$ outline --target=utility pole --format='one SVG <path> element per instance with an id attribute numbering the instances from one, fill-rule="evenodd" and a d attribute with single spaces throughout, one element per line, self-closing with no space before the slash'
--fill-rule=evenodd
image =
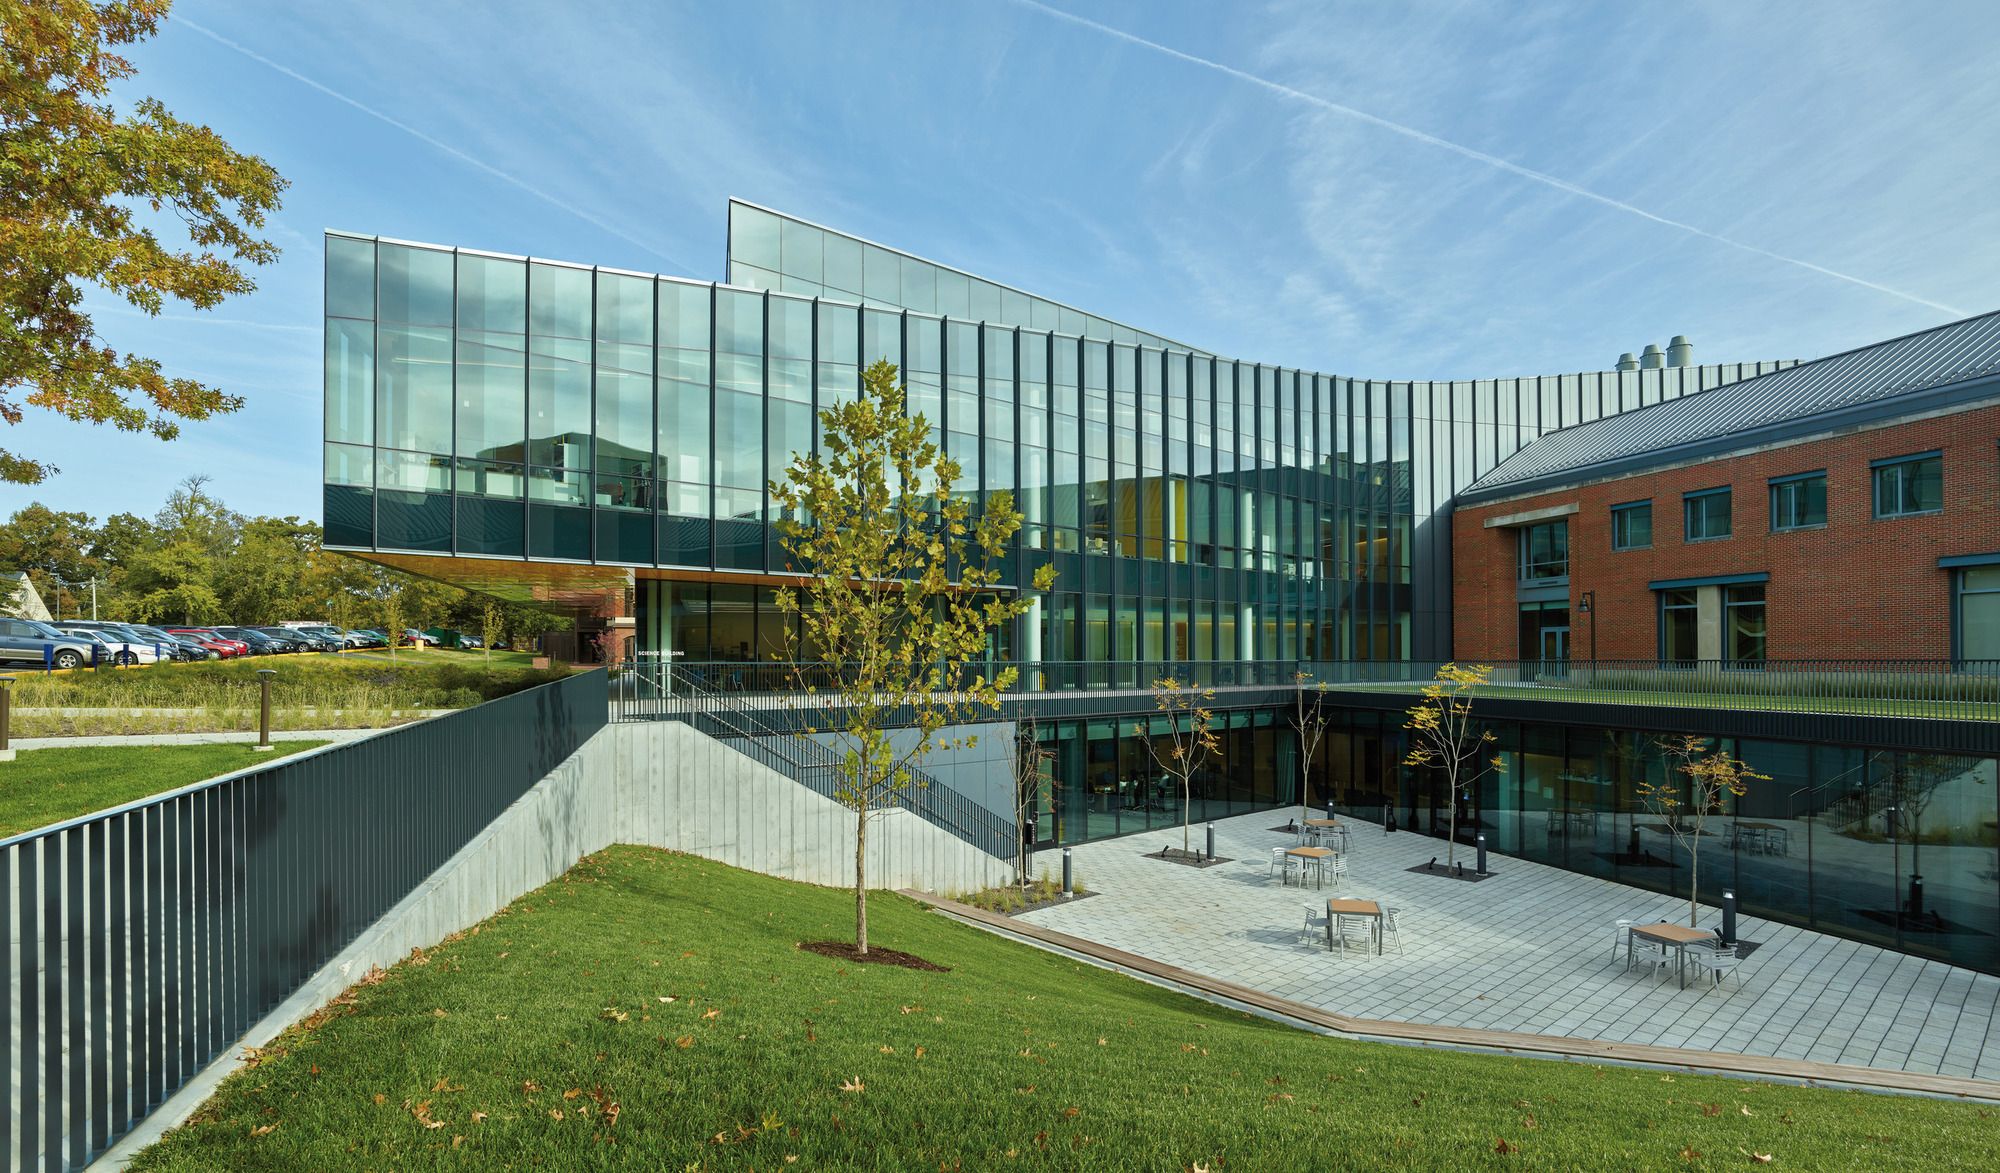
<path id="1" fill-rule="evenodd" d="M 91 619 L 93 623 L 98 622 L 97 599 L 97 588 L 99 584 L 99 580 L 94 574 L 88 584 L 91 590 Z"/>

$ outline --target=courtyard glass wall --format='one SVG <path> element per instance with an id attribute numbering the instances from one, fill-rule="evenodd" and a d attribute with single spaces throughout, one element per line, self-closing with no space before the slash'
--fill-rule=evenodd
<path id="1" fill-rule="evenodd" d="M 1727 889 L 1736 893 L 1741 911 L 1990 972 L 2000 972 L 2000 799 L 1994 758 L 1744 739 L 1721 745 L 1771 780 L 1758 782 L 1708 817 L 1699 856 L 1700 900 L 1712 909 Z M 1492 724 L 1506 771 L 1487 775 L 1458 813 L 1462 841 L 1483 830 L 1492 851 L 1686 898 L 1690 862 L 1684 846 L 1638 796 L 1641 783 L 1668 780 L 1653 734 L 1580 726 L 1503 722 Z M 1328 709 L 1331 723 L 1314 770 L 1316 796 L 1330 793 L 1335 811 L 1379 824 L 1392 815 L 1400 830 L 1445 835 L 1444 784 L 1430 773 L 1401 765 L 1408 745 L 1400 714 Z"/>

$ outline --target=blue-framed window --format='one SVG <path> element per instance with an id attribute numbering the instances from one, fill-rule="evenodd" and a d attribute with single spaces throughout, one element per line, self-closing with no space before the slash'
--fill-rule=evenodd
<path id="1" fill-rule="evenodd" d="M 1872 462 L 1874 516 L 1879 519 L 1934 513 L 1943 510 L 1941 453 L 1933 451 Z"/>
<path id="2" fill-rule="evenodd" d="M 1684 540 L 1690 542 L 1725 539 L 1732 534 L 1732 490 L 1726 486 L 1684 494 Z"/>
<path id="3" fill-rule="evenodd" d="M 1520 550 L 1519 573 L 1521 581 L 1545 581 L 1566 578 L 1569 572 L 1567 541 L 1568 529 L 1566 518 L 1523 527 L 1520 531 Z"/>
<path id="4" fill-rule="evenodd" d="M 1653 524 L 1651 500 L 1614 505 L 1611 510 L 1612 548 L 1616 551 L 1634 550 L 1649 548 L 1653 545 Z"/>
<path id="5" fill-rule="evenodd" d="M 1955 603 L 1954 658 L 1958 660 L 1989 661 L 2000 660 L 2000 563 L 1962 567 L 1954 572 Z"/>
<path id="6" fill-rule="evenodd" d="M 1827 482 L 1824 470 L 1773 478 L 1769 483 L 1770 505 L 1770 529 L 1775 532 L 1823 527 L 1827 521 Z"/>

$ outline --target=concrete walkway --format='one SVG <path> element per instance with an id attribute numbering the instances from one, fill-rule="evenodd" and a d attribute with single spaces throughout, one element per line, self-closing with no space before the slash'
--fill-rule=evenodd
<path id="1" fill-rule="evenodd" d="M 140 746 L 233 743 L 254 744 L 259 736 L 255 730 L 246 731 L 22 738 L 10 738 L 10 747 L 22 751 L 41 749 L 108 746 Z M 365 728 L 329 730 L 273 730 L 272 741 L 305 740 L 344 742 L 357 740 L 380 733 L 382 729 Z"/>
<path id="2" fill-rule="evenodd" d="M 1739 918 L 1739 937 L 1760 945 L 1719 990 L 1691 980 L 1686 991 L 1640 967 L 1626 972 L 1624 943 L 1614 938 L 1615 920 L 1686 922 L 1686 901 L 1517 859 L 1491 857 L 1496 877 L 1476 884 L 1405 871 L 1443 853 L 1442 840 L 1353 823 L 1348 879 L 1337 889 L 1301 889 L 1269 876 L 1270 849 L 1293 841 L 1269 829 L 1284 824 L 1287 813 L 1268 811 L 1217 822 L 1218 853 L 1236 862 L 1201 870 L 1142 857 L 1180 836 L 1158 831 L 1074 847 L 1076 878 L 1097 897 L 1024 915 L 1022 920 L 1330 1011 L 1370 1018 L 2000 1079 L 2000 978 L 1749 916 Z M 1308 905 L 1322 910 L 1329 895 L 1373 899 L 1399 910 L 1403 953 L 1337 955 L 1300 934 Z"/>

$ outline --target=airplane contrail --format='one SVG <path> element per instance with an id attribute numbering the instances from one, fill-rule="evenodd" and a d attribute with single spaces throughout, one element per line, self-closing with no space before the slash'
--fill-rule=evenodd
<path id="1" fill-rule="evenodd" d="M 1591 190 L 1561 178 L 1367 112 L 1256 75 L 1208 58 L 1200 57 L 1035 0 L 1009 0 L 1016 5 L 1150 51 L 1221 74 L 1278 95 L 1338 114 L 1636 217 L 1733 248 L 1957 316 L 1968 316 L 1965 310 L 1698 227 Z"/>

